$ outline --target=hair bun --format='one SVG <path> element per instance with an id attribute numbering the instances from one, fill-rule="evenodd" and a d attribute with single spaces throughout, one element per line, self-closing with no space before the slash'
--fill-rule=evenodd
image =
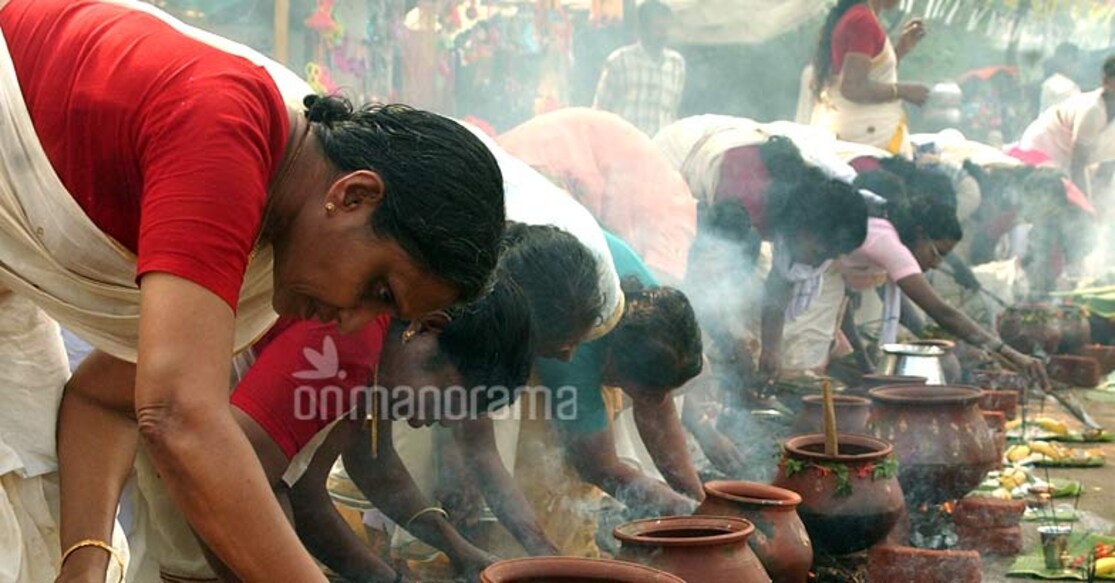
<path id="1" fill-rule="evenodd" d="M 327 124 L 345 121 L 352 118 L 353 106 L 346 98 L 334 95 L 326 96 L 313 94 L 305 97 L 302 104 L 306 107 L 306 116 L 309 121 Z"/>

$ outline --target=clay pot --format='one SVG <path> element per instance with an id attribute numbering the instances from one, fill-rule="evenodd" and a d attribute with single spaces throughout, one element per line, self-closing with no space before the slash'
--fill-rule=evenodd
<path id="1" fill-rule="evenodd" d="M 956 347 L 956 343 L 950 340 L 936 339 L 930 340 L 919 340 L 908 343 L 917 346 L 934 346 L 943 350 L 945 354 L 940 360 L 946 383 L 955 383 L 960 381 L 963 371 L 959 359 L 955 353 Z"/>
<path id="2" fill-rule="evenodd" d="M 994 468 L 999 456 L 978 405 L 984 392 L 974 387 L 952 386 L 936 386 L 916 387 L 880 387 L 871 391 L 873 407 L 867 428 L 877 437 L 892 443 L 899 462 L 899 479 L 910 507 L 917 507 L 924 503 L 937 504 L 962 497 L 978 485 L 986 472 Z"/>
<path id="3" fill-rule="evenodd" d="M 1056 312 L 1051 306 L 1032 304 L 1009 307 L 1000 315 L 998 326 L 1001 339 L 1015 349 L 1026 354 L 1039 354 L 1052 355 L 1058 349 L 1061 339 L 1061 332 Z"/>
<path id="4" fill-rule="evenodd" d="M 871 402 L 868 398 L 846 395 L 834 395 L 837 428 L 840 433 L 865 433 L 866 423 L 870 412 Z M 790 430 L 791 434 L 802 434 L 823 432 L 823 399 L 821 395 L 810 395 L 802 398 L 802 408 L 796 417 Z"/>
<path id="5" fill-rule="evenodd" d="M 746 541 L 756 531 L 753 524 L 743 519 L 723 516 L 674 516 L 633 521 L 616 527 L 613 534 L 621 543 L 618 559 L 651 567 L 674 574 L 690 583 L 700 583 L 710 581 L 731 581 L 745 583 L 770 582 L 770 577 Z"/>
<path id="6" fill-rule="evenodd" d="M 1081 352 L 1082 356 L 1090 357 L 1096 359 L 1100 365 L 1101 374 L 1106 376 L 1115 370 L 1115 346 L 1110 346 L 1093 344 L 1082 347 Z"/>
<path id="7" fill-rule="evenodd" d="M 676 576 L 644 566 L 609 560 L 568 557 L 530 557 L 496 562 L 482 572 L 479 579 L 484 583 L 598 583 L 602 581 L 613 581 L 623 583 L 684 583 L 684 580 Z"/>
<path id="8" fill-rule="evenodd" d="M 822 433 L 791 437 L 784 444 L 784 453 L 773 485 L 796 492 L 803 498 L 797 510 L 817 551 L 833 555 L 841 555 L 862 551 L 884 538 L 896 523 L 904 507 L 903 495 L 894 470 L 894 459 L 891 444 L 865 435 L 838 434 L 839 454 L 834 456 L 825 454 L 825 438 Z"/>
<path id="9" fill-rule="evenodd" d="M 764 484 L 736 481 L 712 481 L 704 485 L 706 497 L 696 511 L 696 515 L 734 516 L 747 520 L 755 526 L 755 531 L 747 540 L 774 583 L 802 583 L 807 581 L 813 560 L 812 544 L 796 509 L 802 500 L 799 494 L 792 491 Z"/>
<path id="10" fill-rule="evenodd" d="M 862 375 L 860 385 L 854 389 L 846 391 L 845 394 L 864 397 L 866 398 L 871 389 L 886 386 L 917 385 L 926 385 L 928 378 L 921 376 L 891 375 L 881 374 L 870 374 L 868 375 Z"/>
<path id="11" fill-rule="evenodd" d="M 1062 305 L 1058 311 L 1058 324 L 1061 335 L 1058 352 L 1064 354 L 1076 354 L 1091 342 L 1091 329 L 1088 314 L 1083 308 L 1073 305 Z"/>

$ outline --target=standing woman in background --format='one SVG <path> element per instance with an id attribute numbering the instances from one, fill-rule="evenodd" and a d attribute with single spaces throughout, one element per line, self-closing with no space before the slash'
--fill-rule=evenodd
<path id="1" fill-rule="evenodd" d="M 903 101 L 922 106 L 930 91 L 922 84 L 898 84 L 898 63 L 925 35 L 924 23 L 916 18 L 905 25 L 897 47 L 892 45 L 878 17 L 879 11 L 896 8 L 899 0 L 840 0 L 831 10 L 824 24 L 814 59 L 813 91 L 818 103 L 814 109 L 812 123 L 833 131 L 841 140 L 872 145 L 897 155 L 909 156 L 911 152 Z"/>

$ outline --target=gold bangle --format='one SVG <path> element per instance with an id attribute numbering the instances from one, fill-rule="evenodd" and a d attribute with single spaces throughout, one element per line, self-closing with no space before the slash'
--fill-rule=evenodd
<path id="1" fill-rule="evenodd" d="M 72 545 L 63 553 L 60 565 L 65 563 L 68 558 L 75 552 L 80 549 L 88 547 L 94 547 L 105 551 L 111 555 L 118 567 L 120 572 L 118 581 L 123 583 L 126 569 L 125 563 L 119 552 L 112 546 L 102 540 L 94 539 L 83 539 Z"/>
<path id="2" fill-rule="evenodd" d="M 431 513 L 437 513 L 447 520 L 449 519 L 449 515 L 443 508 L 432 506 L 423 509 L 414 514 L 403 526 L 404 530 L 409 530 L 410 525 L 416 520 L 426 514 Z"/>

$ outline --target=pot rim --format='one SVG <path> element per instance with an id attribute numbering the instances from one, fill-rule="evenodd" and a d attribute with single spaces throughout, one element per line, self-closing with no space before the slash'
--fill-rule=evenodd
<path id="1" fill-rule="evenodd" d="M 481 574 L 481 581 L 496 583 L 512 583 L 519 578 L 538 577 L 573 577 L 598 578 L 602 581 L 616 581 L 622 583 L 652 582 L 663 583 L 684 583 L 683 579 L 672 574 L 639 564 L 615 560 L 562 556 L 557 557 L 527 557 L 499 561 L 487 567 Z"/>
<path id="2" fill-rule="evenodd" d="M 938 346 L 928 345 L 918 345 L 910 343 L 895 343 L 882 345 L 882 349 L 885 354 L 892 355 L 912 356 L 921 357 L 940 357 L 946 355 L 946 350 Z"/>
<path id="3" fill-rule="evenodd" d="M 716 516 L 669 516 L 631 521 L 613 528 L 613 536 L 624 544 L 631 544 L 639 546 L 655 546 L 684 547 L 742 543 L 756 530 L 750 521 L 738 517 Z M 682 530 L 695 529 L 724 530 L 720 534 L 697 537 L 674 537 L 654 536 L 655 532 Z"/>
<path id="4" fill-rule="evenodd" d="M 923 376 L 909 375 L 896 375 L 874 374 L 866 374 L 861 377 L 862 379 L 879 380 L 888 380 L 895 381 L 890 385 L 885 386 L 915 385 L 926 385 L 928 382 L 928 378 Z"/>
<path id="5" fill-rule="evenodd" d="M 868 391 L 869 397 L 876 403 L 916 406 L 965 406 L 981 401 L 985 389 L 967 385 L 906 385 L 879 387 Z"/>
<path id="6" fill-rule="evenodd" d="M 868 435 L 845 433 L 837 433 L 838 444 L 846 444 L 875 449 L 876 451 L 860 454 L 841 454 L 834 456 L 802 449 L 806 446 L 824 444 L 826 439 L 824 433 L 813 433 L 794 436 L 787 439 L 783 444 L 783 451 L 788 456 L 824 461 L 833 461 L 847 463 L 865 463 L 888 457 L 893 454 L 893 446 L 888 442 Z"/>
<path id="7" fill-rule="evenodd" d="M 956 341 L 944 339 L 925 339 L 921 340 L 917 340 L 906 343 L 908 344 L 918 346 L 933 346 L 941 348 L 947 352 L 955 349 L 957 344 Z"/>
<path id="8" fill-rule="evenodd" d="M 834 405 L 838 407 L 842 406 L 851 407 L 869 407 L 871 404 L 871 400 L 867 398 L 853 395 L 833 395 Z M 802 404 L 819 405 L 823 404 L 823 395 L 809 395 L 802 398 Z"/>
<path id="9" fill-rule="evenodd" d="M 797 492 L 768 484 L 755 482 L 724 480 L 715 480 L 704 483 L 704 490 L 707 496 L 714 497 L 744 504 L 791 510 L 795 508 L 802 503 L 802 498 Z M 750 490 L 747 494 L 730 492 L 730 488 L 738 488 Z M 768 495 L 768 497 L 757 497 L 762 495 Z"/>

